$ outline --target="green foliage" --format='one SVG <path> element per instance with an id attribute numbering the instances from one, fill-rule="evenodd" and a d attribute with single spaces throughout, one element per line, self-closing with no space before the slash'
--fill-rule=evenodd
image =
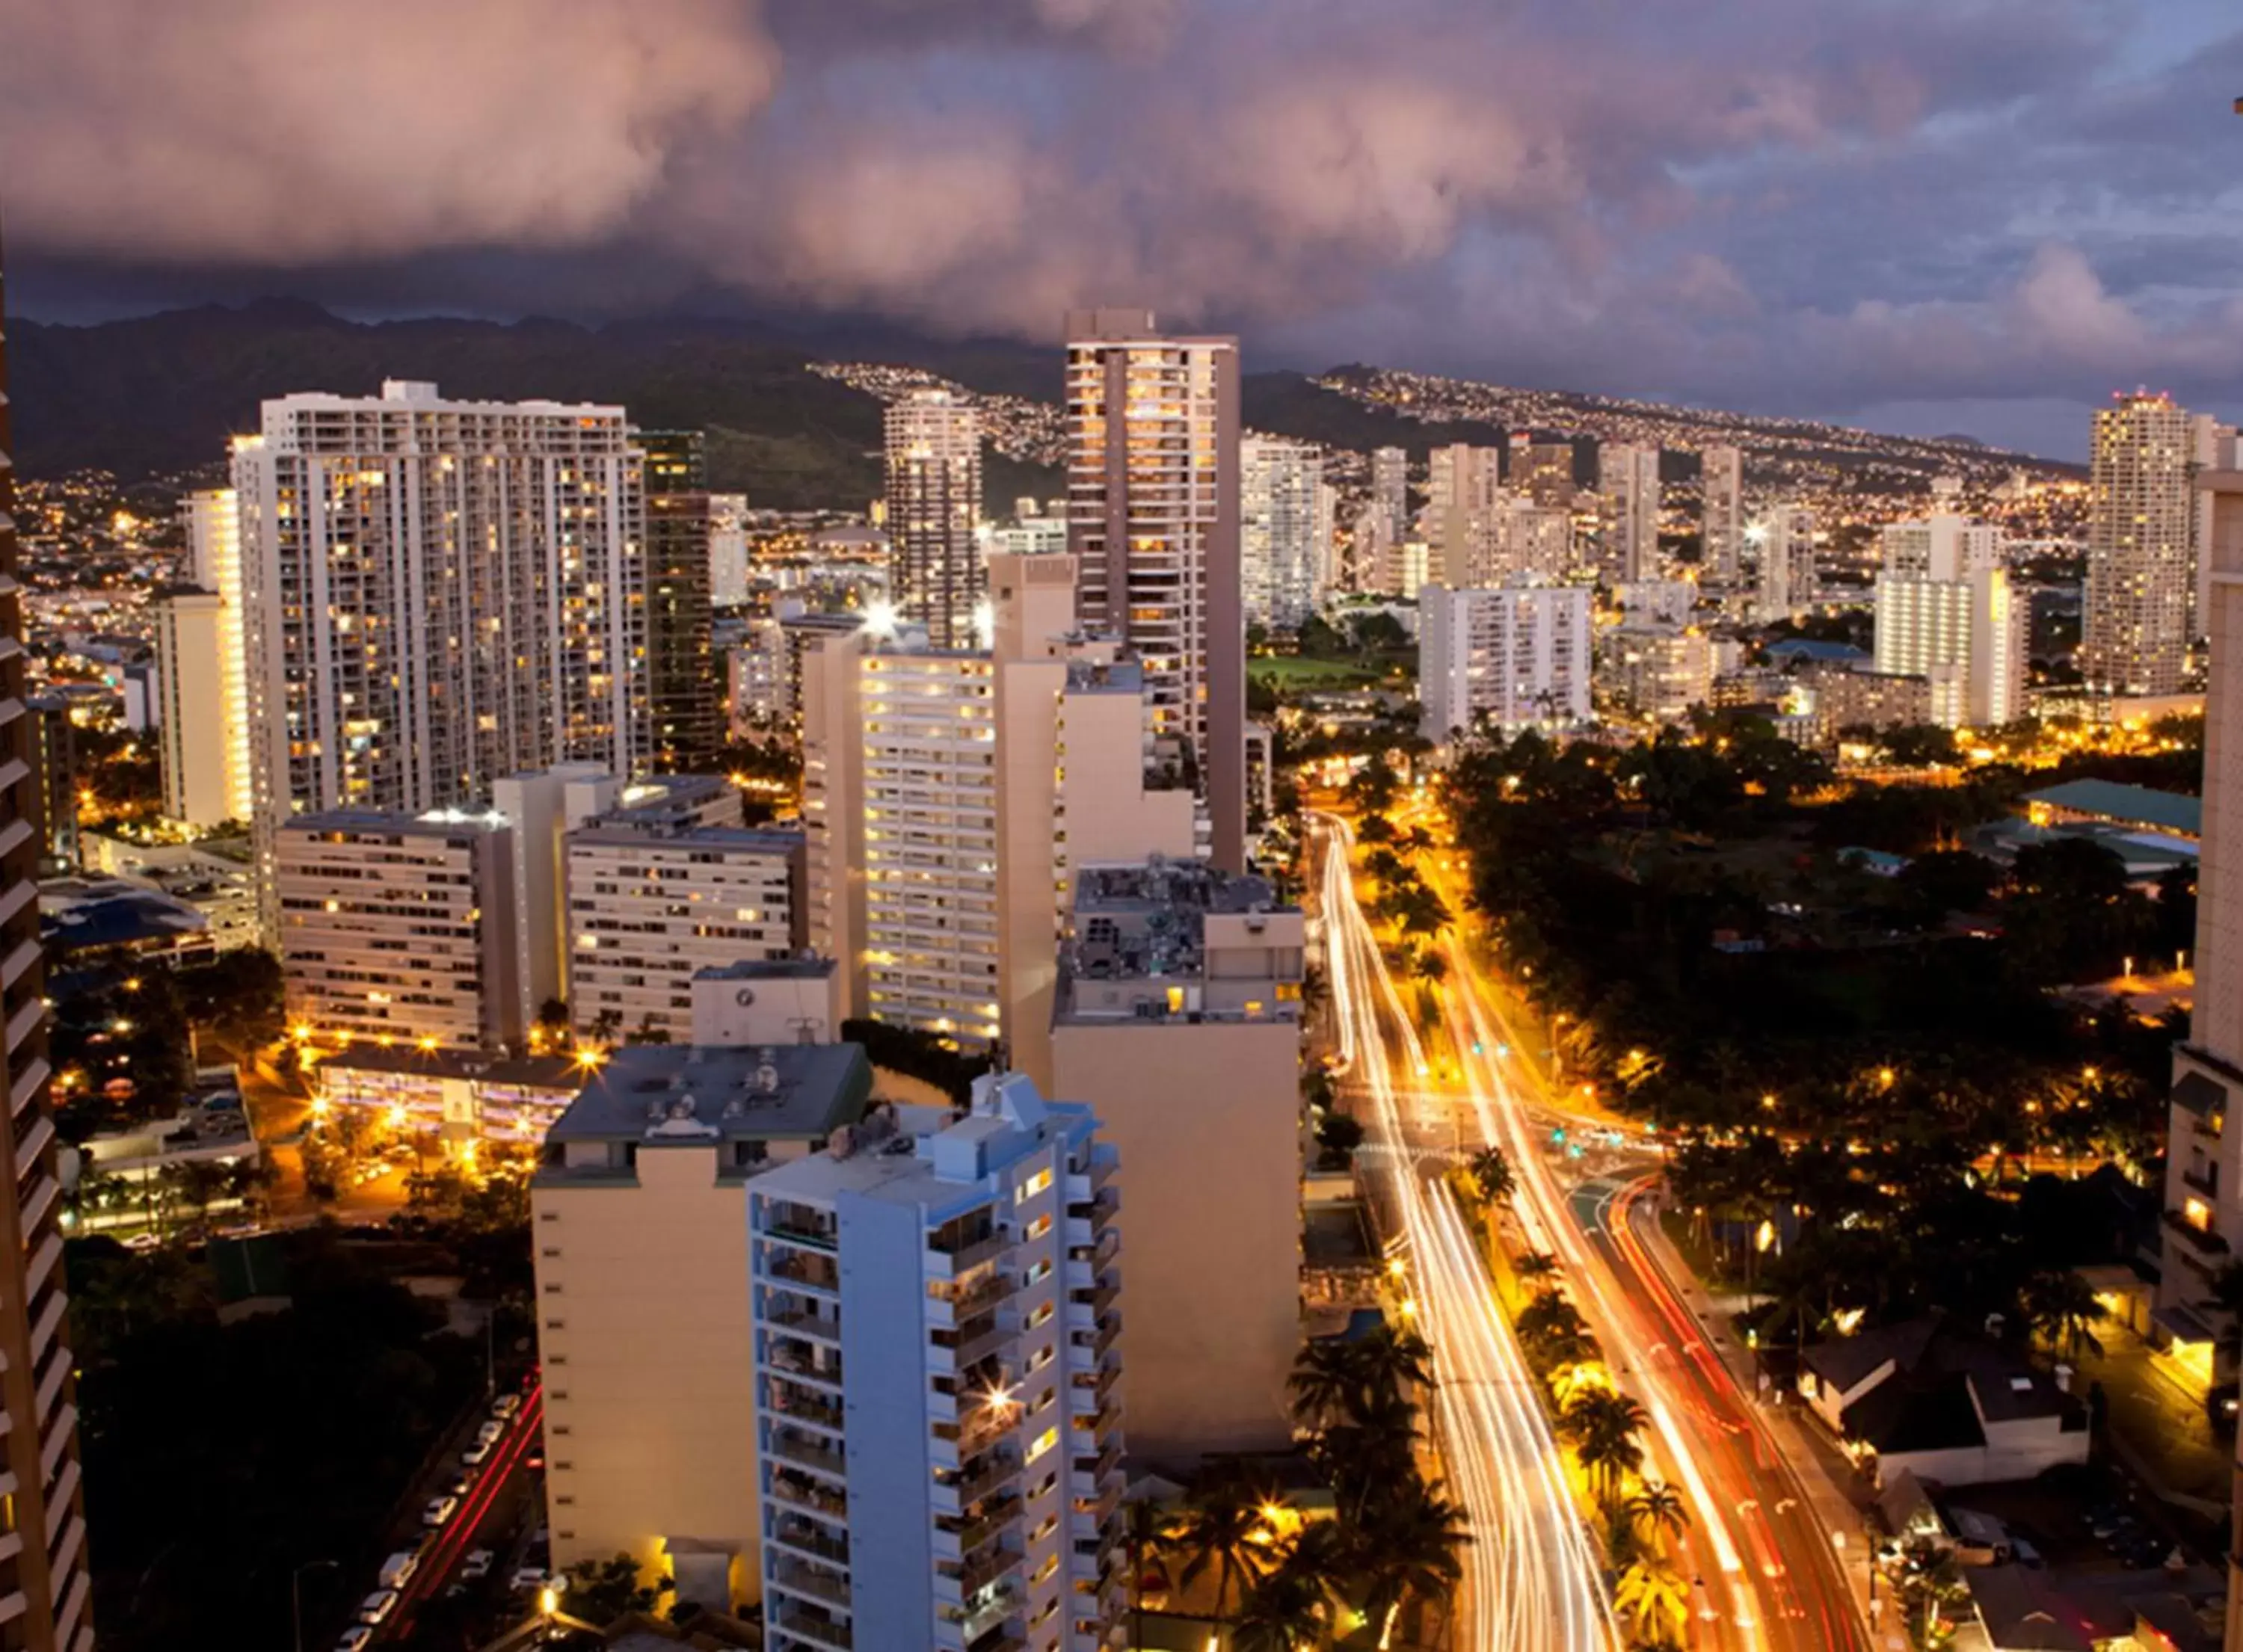
<path id="1" fill-rule="evenodd" d="M 629 1614 L 650 1615 L 658 1611 L 662 1597 L 673 1592 L 674 1585 L 665 1577 L 649 1582 L 643 1580 L 638 1562 L 627 1554 L 619 1553 L 605 1561 L 583 1561 L 562 1574 L 562 1612 L 603 1627 Z"/>
<path id="2" fill-rule="evenodd" d="M 841 1024 L 841 1039 L 863 1044 L 872 1064 L 926 1081 L 947 1093 L 960 1106 L 969 1100 L 972 1080 L 990 1069 L 989 1058 L 950 1048 L 934 1035 L 867 1019 L 851 1019 Z"/>

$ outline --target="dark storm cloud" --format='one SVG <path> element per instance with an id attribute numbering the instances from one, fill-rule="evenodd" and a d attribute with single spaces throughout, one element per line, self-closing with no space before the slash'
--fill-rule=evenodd
<path id="1" fill-rule="evenodd" d="M 2134 82 L 2109 68 L 2153 15 L 2125 0 L 0 0 L 0 171 L 16 252 L 113 292 L 310 291 L 363 304 L 615 312 L 714 288 L 758 303 L 881 312 L 947 327 L 1047 335 L 1070 304 L 1141 300 L 1178 319 L 1242 326 L 1309 359 L 1360 353 L 1586 387 L 1827 408 L 1903 399 L 2085 394 L 2145 374 L 2224 386 L 2243 367 L 2243 319 L 2223 285 L 2241 263 L 2232 190 L 2243 175 L 2243 129 L 2225 107 L 2243 71 L 2243 30 Z"/>

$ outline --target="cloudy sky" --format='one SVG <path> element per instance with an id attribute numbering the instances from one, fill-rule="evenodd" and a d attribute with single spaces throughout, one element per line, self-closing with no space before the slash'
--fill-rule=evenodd
<path id="1" fill-rule="evenodd" d="M 609 314 L 735 306 L 883 313 L 926 326 L 1048 338 L 1070 304 L 1149 303 L 1170 319 L 1243 332 L 1259 362 L 1310 366 L 1355 358 L 1530 384 L 1835 417 L 2078 453 L 2087 403 L 2122 383 L 2164 386 L 2204 408 L 2243 415 L 2243 8 L 2234 0 L 0 0 L 0 183 L 16 309 L 64 320 L 285 292 L 360 313 Z"/>

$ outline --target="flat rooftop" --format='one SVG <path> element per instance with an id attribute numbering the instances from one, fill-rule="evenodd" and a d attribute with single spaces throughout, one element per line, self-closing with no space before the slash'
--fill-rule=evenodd
<path id="1" fill-rule="evenodd" d="M 835 972 L 836 960 L 813 956 L 794 957 L 742 960 L 722 965 L 704 967 L 695 974 L 694 980 L 753 982 L 782 979 L 827 979 Z"/>
<path id="2" fill-rule="evenodd" d="M 803 848 L 805 841 L 803 832 L 779 829 L 678 825 L 668 829 L 632 823 L 633 813 L 602 817 L 604 823 L 592 824 L 570 832 L 567 839 L 571 847 L 637 847 L 653 851 L 696 845 L 784 857 Z"/>
<path id="3" fill-rule="evenodd" d="M 2202 835 L 2202 798 L 2097 779 L 2084 779 L 2066 782 L 2024 795 L 2025 804 L 2046 810 L 2058 810 L 2122 824 L 2145 826 L 2195 838 Z"/>
<path id="4" fill-rule="evenodd" d="M 1071 932 L 1061 948 L 1061 976 L 1091 980 L 1193 977 L 1203 972 L 1206 923 L 1209 917 L 1281 911 L 1270 881 L 1252 875 L 1227 874 L 1202 861 L 1158 859 L 1132 865 L 1085 866 L 1078 873 Z"/>
<path id="5" fill-rule="evenodd" d="M 469 1051 L 425 1051 L 410 1043 L 385 1048 L 374 1043 L 354 1042 L 344 1050 L 320 1059 L 318 1071 L 335 1070 L 383 1074 L 414 1074 L 435 1078 L 534 1086 L 559 1091 L 576 1090 L 584 1083 L 584 1073 L 569 1057 L 556 1056 L 519 1058 Z"/>
<path id="6" fill-rule="evenodd" d="M 765 1046 L 639 1045 L 617 1049 L 548 1132 L 548 1144 L 596 1141 L 704 1145 L 719 1141 L 820 1138 L 861 1117 L 872 1089 L 872 1066 L 860 1045 L 838 1044 Z"/>

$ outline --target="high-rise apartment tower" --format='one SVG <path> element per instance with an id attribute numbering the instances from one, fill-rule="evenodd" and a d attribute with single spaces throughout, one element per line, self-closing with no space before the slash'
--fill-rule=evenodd
<path id="1" fill-rule="evenodd" d="M 891 595 L 903 616 L 925 624 L 934 648 L 964 649 L 976 646 L 976 615 L 986 588 L 983 557 L 975 536 L 981 507 L 980 429 L 978 412 L 949 391 L 925 388 L 889 405 L 886 413 L 886 528 L 890 540 Z"/>

